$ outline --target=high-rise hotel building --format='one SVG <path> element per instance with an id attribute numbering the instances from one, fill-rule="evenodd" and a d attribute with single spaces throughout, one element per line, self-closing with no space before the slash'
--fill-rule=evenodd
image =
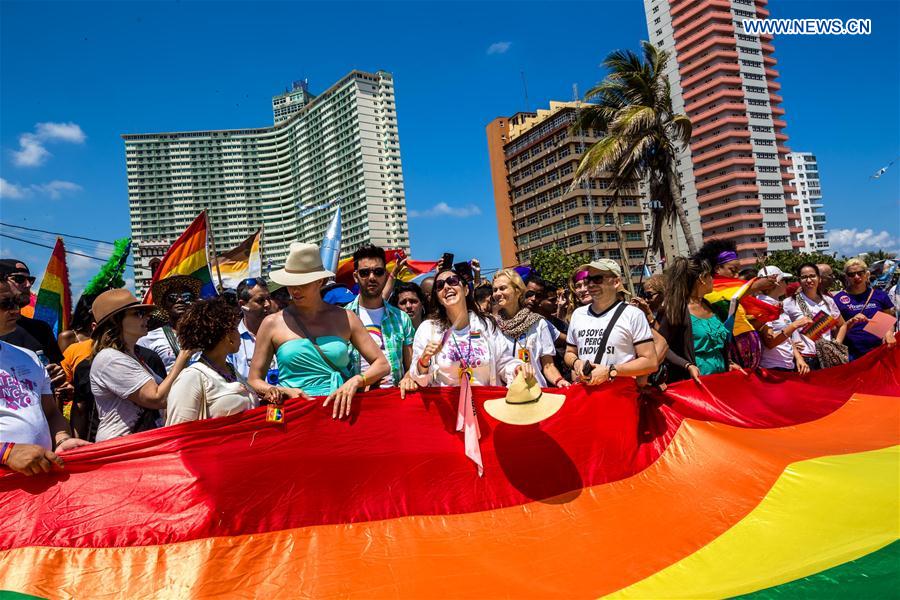
<path id="1" fill-rule="evenodd" d="M 634 276 L 640 276 L 645 259 L 649 226 L 638 185 L 625 189 L 615 205 L 610 188 L 610 179 L 601 175 L 573 188 L 574 173 L 584 151 L 599 139 L 599 131 L 572 132 L 569 128 L 576 119 L 577 103 L 551 101 L 550 108 L 493 119 L 486 128 L 502 263 L 506 267 L 528 262 L 536 251 L 557 246 L 571 253 L 586 253 L 595 258 L 610 258 L 621 262 L 623 248 Z M 624 239 L 619 240 L 614 223 L 618 217 Z"/>
<path id="2" fill-rule="evenodd" d="M 734 239 L 744 263 L 755 263 L 756 255 L 768 251 L 802 248 L 805 242 L 797 237 L 802 230 L 791 180 L 784 115 L 771 35 L 749 35 L 743 29 L 741 20 L 768 17 L 767 0 L 644 0 L 650 41 L 670 53 L 668 71 L 674 110 L 688 115 L 694 125 L 691 143 L 678 158 L 685 205 L 696 240 L 715 238 Z M 686 251 L 680 243 L 678 250 Z"/>
<path id="3" fill-rule="evenodd" d="M 143 291 L 152 276 L 151 267 L 201 210 L 207 209 L 217 253 L 230 249 L 262 226 L 263 267 L 281 265 L 292 241 L 320 243 L 337 205 L 341 205 L 343 246 L 346 255 L 364 243 L 409 250 L 405 199 L 392 75 L 382 71 L 372 73 L 353 71 L 316 97 L 309 93 L 305 81 L 272 100 L 274 126 L 246 129 L 122 135 L 125 145 L 131 226 L 137 288 Z"/>
<path id="4" fill-rule="evenodd" d="M 830 252 L 830 245 L 826 237 L 826 215 L 823 208 L 821 186 L 818 165 L 816 158 L 812 153 L 804 152 L 792 152 L 788 156 L 792 163 L 791 169 L 794 179 L 790 182 L 796 191 L 792 194 L 792 198 L 798 201 L 798 210 L 801 220 L 802 232 L 798 236 L 807 246 L 801 251 L 825 253 Z"/>

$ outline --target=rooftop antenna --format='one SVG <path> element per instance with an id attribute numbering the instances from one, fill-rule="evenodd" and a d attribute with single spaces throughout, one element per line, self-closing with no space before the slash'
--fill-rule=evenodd
<path id="1" fill-rule="evenodd" d="M 524 70 L 520 72 L 523 85 L 524 96 L 525 108 L 525 112 L 530 112 L 530 104 L 528 95 L 527 84 L 525 75 Z"/>

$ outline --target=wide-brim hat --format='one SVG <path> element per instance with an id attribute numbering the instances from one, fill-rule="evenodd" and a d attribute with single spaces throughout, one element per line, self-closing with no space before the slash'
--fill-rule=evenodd
<path id="1" fill-rule="evenodd" d="M 318 245 L 299 242 L 293 242 L 290 247 L 289 253 L 283 268 L 270 272 L 269 278 L 273 281 L 284 286 L 296 286 L 305 285 L 318 280 L 334 277 L 334 273 L 324 268 Z"/>
<path id="2" fill-rule="evenodd" d="M 151 286 L 151 295 L 156 302 L 160 302 L 168 293 L 174 290 L 188 290 L 194 293 L 195 296 L 199 297 L 202 286 L 202 281 L 195 277 L 188 275 L 173 275 L 155 282 Z"/>
<path id="3" fill-rule="evenodd" d="M 151 304 L 146 304 L 137 299 L 128 289 L 121 288 L 106 291 L 99 295 L 92 304 L 91 309 L 94 319 L 97 324 L 92 335 L 93 338 L 102 331 L 102 325 L 105 323 L 114 315 L 127 310 L 135 308 L 141 308 L 152 312 L 156 307 Z"/>
<path id="4" fill-rule="evenodd" d="M 520 372 L 509 387 L 505 398 L 484 401 L 484 410 L 494 418 L 504 423 L 515 425 L 530 425 L 546 419 L 558 412 L 566 399 L 565 395 L 545 393 L 534 379 L 528 380 Z"/>

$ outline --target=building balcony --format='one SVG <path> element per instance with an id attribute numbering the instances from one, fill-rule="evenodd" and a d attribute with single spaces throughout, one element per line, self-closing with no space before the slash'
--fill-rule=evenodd
<path id="1" fill-rule="evenodd" d="M 744 116 L 730 116 L 711 121 L 704 125 L 694 129 L 692 133 L 692 139 L 696 139 L 708 133 L 723 129 L 727 125 L 742 125 L 742 129 L 746 129 L 748 122 L 748 118 Z"/>
<path id="2" fill-rule="evenodd" d="M 718 18 L 724 18 L 730 23 L 733 17 L 730 11 L 730 3 L 726 0 L 710 0 L 709 2 L 696 4 L 688 10 L 682 12 L 676 18 L 673 13 L 672 24 L 674 29 L 678 31 L 680 27 L 694 17 L 700 17 L 696 20 L 700 20 L 707 14 L 714 15 Z"/>
<path id="3" fill-rule="evenodd" d="M 768 246 L 764 240 L 763 242 L 751 242 L 737 243 L 736 248 L 739 252 L 748 251 L 767 250 Z M 742 259 L 742 264 L 755 264 L 757 259 L 753 258 L 751 259 Z"/>
<path id="4" fill-rule="evenodd" d="M 713 206 L 703 207 L 699 210 L 699 215 L 702 217 L 718 214 L 724 212 L 730 211 L 736 208 L 745 207 L 755 208 L 755 209 L 759 210 L 760 204 L 759 200 L 754 198 L 755 199 L 746 199 L 733 201 Z"/>
<path id="5" fill-rule="evenodd" d="M 705 153 L 693 156 L 693 162 L 696 168 L 703 168 L 704 163 L 716 159 L 724 154 L 735 153 L 753 153 L 753 146 L 748 143 L 731 143 L 719 148 L 715 148 Z M 712 164 L 706 166 L 719 166 L 718 161 Z"/>
<path id="6" fill-rule="evenodd" d="M 686 91 L 683 94 L 685 103 L 695 99 L 701 97 L 703 93 L 717 88 L 728 89 L 740 88 L 743 82 L 742 78 L 738 76 L 723 75 L 713 77 L 710 81 L 687 91 L 687 86 L 685 86 Z"/>
<path id="7" fill-rule="evenodd" d="M 727 239 L 725 240 L 740 238 L 750 236 L 765 236 L 765 228 L 759 227 L 753 228 L 737 229 L 733 231 L 718 232 L 713 234 L 708 234 L 704 230 L 704 235 L 709 235 L 718 239 Z"/>
<path id="8" fill-rule="evenodd" d="M 736 47 L 736 39 L 732 36 L 725 37 L 723 36 L 716 36 L 707 39 L 703 42 L 694 46 L 689 50 L 683 53 L 678 52 L 678 58 L 679 62 L 688 61 L 693 57 L 697 56 L 713 48 L 718 47 L 723 50 L 731 49 Z"/>
<path id="9" fill-rule="evenodd" d="M 708 166 L 694 170 L 694 174 L 695 180 L 706 175 L 717 172 L 723 169 L 734 166 L 738 166 L 755 165 L 755 159 L 751 157 L 736 157 L 728 157 Z"/>
<path id="10" fill-rule="evenodd" d="M 758 222 L 762 220 L 763 216 L 761 213 L 741 213 L 743 214 L 734 215 L 730 217 L 722 218 L 706 222 L 701 222 L 701 227 L 704 231 L 723 227 L 737 223 L 749 221 Z"/>
<path id="11" fill-rule="evenodd" d="M 700 205 L 717 199 L 724 198 L 734 194 L 743 193 L 747 193 L 758 194 L 759 192 L 757 185 L 737 185 L 735 186 L 731 186 L 725 189 L 698 196 L 697 200 Z M 754 205 L 758 205 L 758 200 L 756 200 Z"/>
<path id="12" fill-rule="evenodd" d="M 690 116 L 701 112 L 708 109 L 703 108 L 721 99 L 738 100 L 742 102 L 744 98 L 744 92 L 740 89 L 724 89 L 703 98 L 701 98 L 692 103 L 685 106 L 685 112 Z"/>
<path id="13" fill-rule="evenodd" d="M 695 186 L 698 191 L 713 188 L 724 183 L 730 182 L 736 179 L 748 179 L 752 181 L 756 178 L 756 172 L 752 170 L 750 171 L 733 171 L 709 180 L 700 180 L 695 177 Z"/>
<path id="14" fill-rule="evenodd" d="M 679 60 L 679 73 L 684 77 L 711 63 L 718 60 L 724 63 L 735 63 L 737 60 L 737 50 L 722 49 L 712 52 L 705 56 L 698 57 L 693 61 L 685 61 Z"/>
<path id="15" fill-rule="evenodd" d="M 692 142 L 690 146 L 692 153 L 700 152 L 704 149 L 715 145 L 725 141 L 738 141 L 742 139 L 750 139 L 751 133 L 745 129 L 744 130 L 728 129 L 719 134 L 701 141 Z"/>
<path id="16" fill-rule="evenodd" d="M 688 37 L 681 39 L 676 42 L 675 48 L 677 52 L 681 52 L 700 41 L 715 35 L 720 35 L 720 37 L 729 36 L 733 36 L 734 29 L 731 23 L 731 19 L 726 16 L 727 21 L 724 23 L 714 23 L 706 26 Z M 675 30 L 680 33 L 684 30 Z"/>

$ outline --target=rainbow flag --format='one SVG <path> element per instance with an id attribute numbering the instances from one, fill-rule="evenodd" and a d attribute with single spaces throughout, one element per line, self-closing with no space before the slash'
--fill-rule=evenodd
<path id="1" fill-rule="evenodd" d="M 417 276 L 434 270 L 437 265 L 437 261 L 420 261 L 408 259 L 406 265 L 397 278 L 402 281 L 409 281 L 413 279 Z M 338 282 L 351 287 L 356 284 L 353 278 L 353 262 L 352 257 L 347 257 L 339 261 L 335 279 Z M 387 263 L 386 267 L 389 273 L 394 268 L 398 260 L 402 260 L 406 255 L 402 249 L 389 249 L 385 251 L 386 255 Z"/>
<path id="2" fill-rule="evenodd" d="M 194 220 L 191 224 L 169 248 L 163 257 L 151 281 L 151 285 L 157 281 L 175 275 L 189 275 L 202 280 L 201 297 L 211 297 L 217 294 L 210 272 L 207 248 L 207 239 L 208 231 L 206 211 L 204 209 Z M 148 303 L 153 303 L 152 294 L 149 288 L 143 300 Z"/>
<path id="3" fill-rule="evenodd" d="M 461 598 L 705 598 L 757 594 L 761 597 L 895 597 L 900 568 L 897 539 L 900 535 L 900 411 L 900 349 L 881 348 L 848 365 L 801 375 L 725 373 L 673 384 L 661 396 L 645 396 L 624 378 L 591 389 L 581 385 L 561 390 L 567 401 L 555 415 L 532 427 L 499 424 L 480 406 L 486 399 L 504 397 L 505 388 L 473 388 L 485 476 L 479 478 L 455 429 L 458 388 L 427 388 L 400 399 L 396 389 L 359 394 L 349 420 L 334 420 L 320 399 L 287 401 L 283 423 L 267 423 L 265 407 L 232 416 L 182 424 L 78 448 L 65 454 L 66 472 L 30 477 L 0 473 L 0 493 L 6 518 L 0 520 L 0 589 L 56 598 L 266 597 Z"/>
<path id="4" fill-rule="evenodd" d="M 66 253 L 62 237 L 58 237 L 49 262 L 43 276 L 34 307 L 34 318 L 48 323 L 53 329 L 54 335 L 58 335 L 62 331 L 69 329 L 72 307 L 70 282 L 66 261 Z"/>
<path id="5" fill-rule="evenodd" d="M 233 249 L 216 257 L 211 268 L 223 288 L 236 289 L 241 281 L 253 277 L 260 277 L 262 273 L 262 268 L 260 246 L 261 228 Z"/>
<path id="6" fill-rule="evenodd" d="M 705 296 L 716 314 L 734 336 L 756 329 L 749 321 L 752 320 L 759 324 L 767 323 L 778 318 L 781 311 L 780 307 L 769 304 L 747 294 L 748 290 L 757 278 L 747 281 L 721 277 L 713 277 L 713 291 Z"/>

